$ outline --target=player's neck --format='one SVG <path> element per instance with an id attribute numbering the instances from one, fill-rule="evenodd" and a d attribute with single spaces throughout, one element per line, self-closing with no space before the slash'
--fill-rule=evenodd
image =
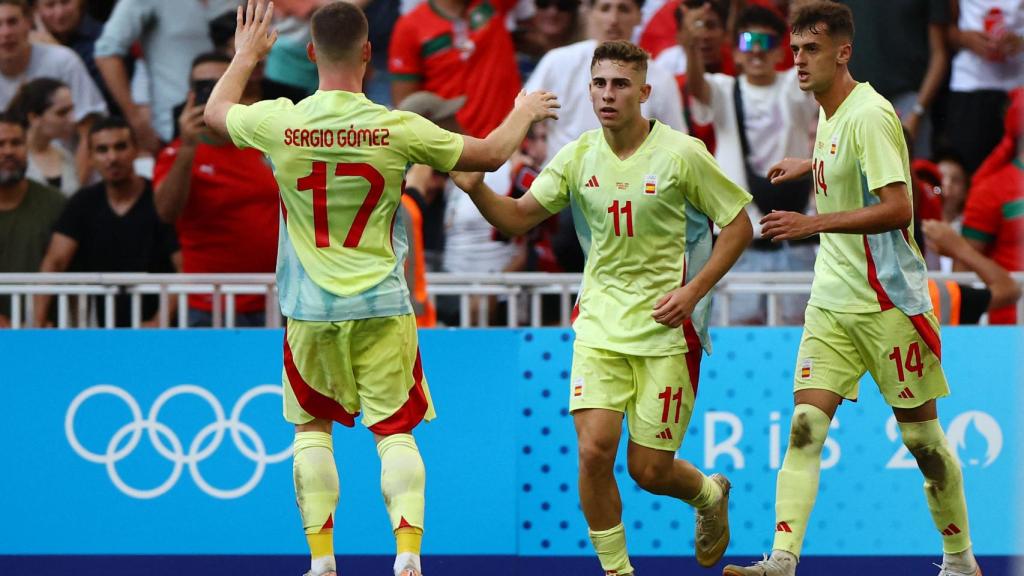
<path id="1" fill-rule="evenodd" d="M 603 128 L 603 132 L 605 139 L 613 153 L 622 160 L 626 160 L 638 149 L 642 146 L 652 128 L 651 123 L 641 115 L 637 115 L 636 120 L 617 129 Z"/>
<path id="2" fill-rule="evenodd" d="M 821 106 L 825 113 L 827 119 L 831 118 L 849 95 L 856 87 L 858 83 L 853 79 L 848 70 L 843 70 L 827 91 L 819 93 L 815 93 L 815 99 Z"/>
<path id="3" fill-rule="evenodd" d="M 319 85 L 319 90 L 324 91 L 343 91 L 355 93 L 363 93 L 363 79 L 365 71 L 365 66 L 355 68 L 347 66 L 343 67 L 336 67 L 318 66 L 318 72 L 320 80 Z"/>

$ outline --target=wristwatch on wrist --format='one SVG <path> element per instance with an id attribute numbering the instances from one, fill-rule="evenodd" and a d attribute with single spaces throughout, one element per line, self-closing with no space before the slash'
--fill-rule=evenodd
<path id="1" fill-rule="evenodd" d="M 918 102 L 916 102 L 911 110 L 913 114 L 920 117 L 925 115 L 926 111 L 924 106 Z"/>

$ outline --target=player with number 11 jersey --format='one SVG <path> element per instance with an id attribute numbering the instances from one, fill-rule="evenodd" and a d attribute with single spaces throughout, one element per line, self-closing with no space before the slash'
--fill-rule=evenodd
<path id="1" fill-rule="evenodd" d="M 589 534 L 606 575 L 631 576 L 634 572 L 628 557 L 618 489 L 612 472 L 625 416 L 629 431 L 628 469 L 639 486 L 652 493 L 673 497 L 694 506 L 698 517 L 694 542 L 697 562 L 708 567 L 719 561 L 728 546 L 728 481 L 721 473 L 708 477 L 688 462 L 676 458 L 694 408 L 704 335 L 706 295 L 737 259 L 753 235 L 745 207 L 752 197 L 725 177 L 701 142 L 641 115 L 641 105 L 651 93 L 646 81 L 648 54 L 632 44 L 622 41 L 599 44 L 591 62 L 590 96 L 602 129 L 589 131 L 562 148 L 519 200 L 497 195 L 483 184 L 481 175 L 452 174 L 488 220 L 505 233 L 519 234 L 568 206 L 587 261 L 572 325 L 576 334 L 568 395 L 579 444 L 581 507 L 590 529 Z M 711 249 L 710 221 L 722 228 L 717 244 Z"/>

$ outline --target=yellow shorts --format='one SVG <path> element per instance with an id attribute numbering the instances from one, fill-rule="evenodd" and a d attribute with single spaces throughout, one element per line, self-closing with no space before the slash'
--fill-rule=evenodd
<path id="1" fill-rule="evenodd" d="M 333 420 L 351 428 L 361 411 L 363 424 L 377 434 L 386 435 L 409 432 L 422 420 L 432 420 L 435 415 L 419 354 L 416 321 L 413 315 L 407 315 L 332 322 L 319 322 L 288 319 L 284 342 L 283 394 L 285 419 L 294 424 L 305 424 L 316 418 Z"/>
<path id="2" fill-rule="evenodd" d="M 690 352 L 667 356 L 637 356 L 587 347 L 576 343 L 574 347 L 572 371 L 570 379 L 570 411 L 597 408 L 620 412 L 626 415 L 630 440 L 642 446 L 659 450 L 676 451 L 681 446 L 694 406 L 699 376 L 701 350 L 698 345 Z"/>
<path id="3" fill-rule="evenodd" d="M 826 389 L 854 402 L 858 397 L 860 380 L 866 372 L 870 373 L 887 403 L 895 408 L 915 408 L 929 401 L 949 394 L 949 389 L 941 364 L 941 345 L 938 322 L 932 312 L 910 317 L 896 308 L 874 313 L 844 313 L 807 306 L 804 331 L 800 345 L 795 373 L 795 389 Z"/>

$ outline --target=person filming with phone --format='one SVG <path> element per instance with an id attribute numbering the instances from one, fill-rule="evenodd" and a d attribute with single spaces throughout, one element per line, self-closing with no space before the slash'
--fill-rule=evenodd
<path id="1" fill-rule="evenodd" d="M 231 58 L 221 53 L 207 53 L 197 57 L 192 64 L 188 99 L 178 115 L 177 137 L 158 156 L 154 170 L 155 202 L 158 214 L 163 221 L 176 225 L 181 246 L 184 273 L 245 273 L 274 272 L 276 263 L 278 222 L 278 188 L 271 169 L 261 153 L 252 149 L 240 150 L 227 140 L 217 136 L 205 126 L 203 119 L 204 108 L 215 83 L 227 70 Z M 213 301 L 211 295 L 191 295 L 188 304 L 188 323 L 190 327 L 205 327 L 217 325 L 262 326 L 266 324 L 266 302 L 262 296 L 235 296 L 234 315 L 215 319 Z M 259 83 L 251 81 L 241 103 L 251 103 L 260 100 Z M 222 301 L 219 310 L 227 311 L 226 303 Z"/>

